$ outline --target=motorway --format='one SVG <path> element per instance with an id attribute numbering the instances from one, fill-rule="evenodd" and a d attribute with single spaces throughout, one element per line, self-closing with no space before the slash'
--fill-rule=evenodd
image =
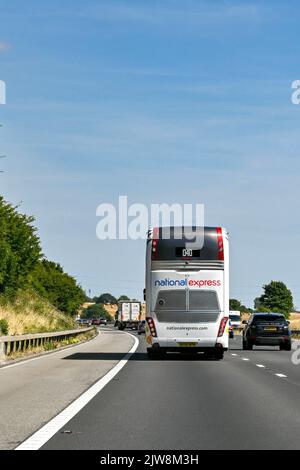
<path id="1" fill-rule="evenodd" d="M 120 359 L 130 348 L 134 342 L 131 336 L 112 331 L 98 335 L 94 340 L 69 348 L 43 356 L 0 368 L 0 449 L 13 449 L 72 402 L 116 365 Z"/>
<path id="2" fill-rule="evenodd" d="M 141 336 L 138 348 L 118 374 L 68 422 L 43 445 L 42 449 L 185 449 L 300 449 L 300 365 L 294 365 L 291 360 L 292 352 L 280 351 L 275 348 L 256 348 L 252 351 L 242 351 L 240 336 L 230 341 L 230 348 L 223 361 L 203 360 L 201 356 L 171 354 L 162 360 L 147 360 L 145 338 Z M 30 434 L 62 409 L 64 404 L 56 398 L 60 392 L 75 385 L 74 400 L 93 380 L 115 365 L 133 345 L 134 338 L 121 332 L 114 332 L 103 329 L 98 339 L 72 349 L 29 363 L 25 362 L 17 367 L 0 371 L 0 396 L 1 400 L 0 421 L 2 448 L 11 448 Z M 45 393 L 37 398 L 33 394 L 30 412 L 19 404 L 17 418 L 10 416 L 15 398 L 4 395 L 2 378 L 5 373 L 10 384 L 15 380 L 14 384 L 27 398 L 31 383 L 25 378 L 39 362 L 40 382 L 51 388 L 51 374 L 53 383 L 63 382 L 58 390 Z M 37 399 L 40 407 L 44 406 L 48 411 L 41 415 L 33 410 Z M 80 386 L 75 386 L 79 376 L 84 371 L 88 375 Z M 11 418 L 16 428 L 4 426 Z M 11 405 L 5 413 L 7 399 Z M 3 438 L 3 432 L 9 432 L 9 436 Z M 72 401 L 70 392 L 67 401 Z M 48 366 L 48 361 L 52 361 L 52 367 Z M 60 377 L 57 381 L 57 368 Z"/>

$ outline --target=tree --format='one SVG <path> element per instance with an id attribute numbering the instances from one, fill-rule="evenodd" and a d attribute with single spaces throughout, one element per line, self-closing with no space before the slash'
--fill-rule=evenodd
<path id="1" fill-rule="evenodd" d="M 0 196 L 0 293 L 9 294 L 13 295 L 20 289 L 33 288 L 42 297 L 46 299 L 61 311 L 71 315 L 76 314 L 78 309 L 86 299 L 86 295 L 73 277 L 65 273 L 60 265 L 42 258 L 42 254 L 37 229 L 33 226 L 34 218 L 31 216 L 27 216 L 18 212 L 17 208 L 8 203 Z"/>
<path id="2" fill-rule="evenodd" d="M 63 312 L 70 315 L 75 315 L 82 304 L 86 299 L 86 295 L 80 286 L 76 282 L 74 278 L 63 271 L 63 269 L 59 264 L 44 259 L 38 263 L 31 276 L 31 284 L 38 294 L 45 298 L 57 308 Z"/>
<path id="3" fill-rule="evenodd" d="M 96 299 L 96 303 L 99 304 L 117 304 L 117 300 L 114 296 L 109 293 L 104 293 L 97 297 Z"/>
<path id="4" fill-rule="evenodd" d="M 105 309 L 102 304 L 96 304 L 89 306 L 85 309 L 83 311 L 81 315 L 84 318 L 106 318 L 107 320 L 111 320 L 111 317 Z"/>
<path id="5" fill-rule="evenodd" d="M 121 295 L 118 299 L 118 302 L 123 301 L 130 301 L 130 298 L 129 297 L 125 295 Z"/>
<path id="6" fill-rule="evenodd" d="M 15 207 L 8 203 L 0 195 L 0 292 L 5 293 L 7 292 L 14 293 L 20 288 L 24 288 L 27 284 L 30 274 L 35 267 L 41 257 L 41 253 L 40 240 L 36 233 L 36 229 L 33 225 L 34 219 L 33 217 L 20 214 Z"/>
<path id="7" fill-rule="evenodd" d="M 256 301 L 256 305 L 258 304 L 261 311 L 281 312 L 288 318 L 290 313 L 293 309 L 293 297 L 291 292 L 283 282 L 279 281 L 272 281 L 268 284 L 263 286 L 264 292 Z"/>
<path id="8" fill-rule="evenodd" d="M 258 297 L 254 299 L 254 307 L 256 311 L 261 311 L 262 305 L 261 307 L 261 302 L 260 297 Z"/>
<path id="9" fill-rule="evenodd" d="M 241 302 L 239 300 L 235 299 L 230 299 L 229 302 L 229 309 L 232 310 L 240 310 L 241 306 Z"/>
<path id="10" fill-rule="evenodd" d="M 239 301 L 240 300 L 234 299 L 230 299 L 229 302 L 229 308 L 230 310 L 234 310 L 239 311 L 243 313 L 248 313 L 250 310 Z"/>

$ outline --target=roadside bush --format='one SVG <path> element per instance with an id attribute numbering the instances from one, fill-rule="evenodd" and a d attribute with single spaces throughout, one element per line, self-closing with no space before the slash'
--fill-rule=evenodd
<path id="1" fill-rule="evenodd" d="M 75 315 L 86 299 L 86 295 L 73 277 L 64 272 L 60 265 L 42 258 L 42 252 L 33 217 L 19 213 L 17 208 L 8 203 L 0 195 L 0 317 L 9 324 L 7 329 L 5 322 L 0 329 L 0 333 L 8 329 L 10 334 L 21 331 L 50 331 L 54 328 L 73 323 L 71 316 Z"/>
<path id="2" fill-rule="evenodd" d="M 36 333 L 74 329 L 76 325 L 72 317 L 63 313 L 56 308 L 48 301 L 31 289 L 19 290 L 15 295 L 13 300 L 10 300 L 5 296 L 0 295 L 0 318 L 6 320 L 8 324 L 8 334 L 13 335 L 31 333 Z"/>
<path id="3" fill-rule="evenodd" d="M 4 293 L 8 295 L 15 293 L 20 288 L 24 288 L 27 284 L 28 278 L 41 256 L 41 252 L 40 241 L 36 233 L 36 228 L 32 225 L 34 218 L 17 212 L 17 208 L 8 203 L 0 195 L 0 293 Z"/>
<path id="4" fill-rule="evenodd" d="M 80 307 L 86 299 L 86 295 L 82 288 L 78 285 L 73 277 L 64 272 L 62 268 L 59 264 L 43 259 L 42 261 L 38 262 L 31 276 L 31 284 L 35 291 L 41 296 L 46 299 L 59 310 L 69 315 L 75 315 Z"/>
<path id="5" fill-rule="evenodd" d="M 7 320 L 3 319 L 0 319 L 0 335 L 4 335 L 4 336 L 8 335 L 8 331 L 9 327 Z"/>

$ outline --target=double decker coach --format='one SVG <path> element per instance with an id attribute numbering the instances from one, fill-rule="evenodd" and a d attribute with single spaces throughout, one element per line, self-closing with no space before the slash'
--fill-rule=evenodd
<path id="1" fill-rule="evenodd" d="M 146 310 L 146 332 L 147 352 L 150 357 L 158 357 L 163 355 L 167 352 L 204 352 L 207 358 L 223 359 L 224 353 L 228 348 L 229 288 L 229 249 L 228 234 L 225 228 L 217 227 L 156 227 L 148 231 L 146 255 L 146 286 L 145 290 Z"/>

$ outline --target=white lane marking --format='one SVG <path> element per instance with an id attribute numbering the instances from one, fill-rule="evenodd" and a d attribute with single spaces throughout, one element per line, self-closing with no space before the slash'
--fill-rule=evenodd
<path id="1" fill-rule="evenodd" d="M 233 356 L 237 356 L 237 354 L 233 353 L 230 354 Z"/>
<path id="2" fill-rule="evenodd" d="M 109 383 L 120 371 L 126 364 L 132 355 L 136 350 L 139 344 L 138 338 L 128 333 L 122 332 L 134 338 L 134 344 L 128 353 L 125 354 L 123 358 L 104 376 L 100 379 L 79 397 L 60 413 L 16 448 L 15 450 L 38 450 L 81 410 Z"/>
<path id="3" fill-rule="evenodd" d="M 59 349 L 59 350 L 55 351 L 51 351 L 41 355 L 37 357 L 30 358 L 22 360 L 14 364 L 7 365 L 3 365 L 0 367 L 0 371 L 15 367 L 22 365 L 28 364 L 30 362 L 45 358 L 50 356 L 54 356 L 56 354 L 64 352 L 67 350 L 84 345 L 85 343 L 92 342 L 96 339 L 97 339 L 100 334 L 100 330 L 98 330 L 98 335 L 93 338 L 93 339 L 86 341 L 82 343 L 74 344 L 74 345 Z"/>
<path id="4" fill-rule="evenodd" d="M 287 378 L 287 376 L 283 374 L 278 373 L 276 374 L 275 375 L 281 378 Z"/>
<path id="5" fill-rule="evenodd" d="M 256 364 L 257 367 L 261 368 L 265 368 L 267 366 L 260 364 Z"/>
<path id="6" fill-rule="evenodd" d="M 250 361 L 250 359 L 248 358 L 243 357 L 242 360 L 245 361 Z"/>

